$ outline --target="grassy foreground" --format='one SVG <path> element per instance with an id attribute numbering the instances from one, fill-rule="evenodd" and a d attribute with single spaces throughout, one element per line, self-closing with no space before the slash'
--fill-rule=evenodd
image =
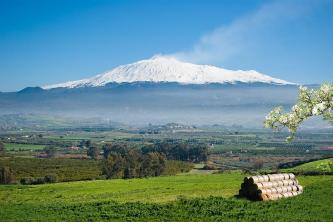
<path id="1" fill-rule="evenodd" d="M 244 175 L 237 173 L 230 174 L 194 175 L 161 177 L 155 178 L 123 180 L 95 181 L 75 182 L 28 186 L 0 186 L 0 221 L 101 221 L 105 220 L 118 221 L 235 221 L 243 220 L 253 221 L 330 221 L 333 216 L 333 188 L 333 176 L 316 176 L 298 177 L 301 184 L 305 186 L 305 193 L 297 197 L 271 202 L 253 202 L 233 197 L 237 193 Z"/>

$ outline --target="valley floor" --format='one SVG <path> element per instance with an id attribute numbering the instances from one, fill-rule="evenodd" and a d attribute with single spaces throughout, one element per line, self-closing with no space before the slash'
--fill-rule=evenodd
<path id="1" fill-rule="evenodd" d="M 333 216 L 333 189 L 333 176 L 298 176 L 301 185 L 305 187 L 304 193 L 299 196 L 278 201 L 262 202 L 254 202 L 234 197 L 237 193 L 244 175 L 239 173 L 229 173 L 227 174 L 195 175 L 170 176 L 151 178 L 123 180 L 105 180 L 36 185 L 29 186 L 15 185 L 0 185 L 0 221 L 140 221 L 278 221 L 330 221 Z"/>

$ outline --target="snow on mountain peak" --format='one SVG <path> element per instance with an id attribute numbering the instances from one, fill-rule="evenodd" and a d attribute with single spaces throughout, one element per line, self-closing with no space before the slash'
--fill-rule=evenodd
<path id="1" fill-rule="evenodd" d="M 157 55 L 149 59 L 136 62 L 131 64 L 118 66 L 110 71 L 104 73 L 91 78 L 63 83 L 52 85 L 43 86 L 44 89 L 61 88 L 93 87 L 103 86 L 109 83 L 140 82 L 176 82 L 184 84 L 194 84 L 217 83 L 234 83 L 238 82 L 249 83 L 259 82 L 263 83 L 280 84 L 293 84 L 283 80 L 270 77 L 270 76 L 259 73 L 253 70 L 246 71 L 240 70 L 234 71 L 208 65 L 198 65 L 180 61 L 172 57 Z"/>

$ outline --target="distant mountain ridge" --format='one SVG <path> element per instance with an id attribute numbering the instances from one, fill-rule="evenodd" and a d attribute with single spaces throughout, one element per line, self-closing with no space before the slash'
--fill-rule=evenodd
<path id="1" fill-rule="evenodd" d="M 233 84 L 238 83 L 263 83 L 283 85 L 293 84 L 293 83 L 266 75 L 265 75 L 253 70 L 246 71 L 240 70 L 234 71 L 208 65 L 198 65 L 180 61 L 172 57 L 156 56 L 149 59 L 140 61 L 130 64 L 118 66 L 110 71 L 104 73 L 91 78 L 57 84 L 44 86 L 42 87 L 43 89 L 66 88 L 93 87 L 100 87 L 112 83 L 154 82 L 155 83 L 171 82 L 183 84 L 197 84 L 218 83 L 222 84 L 229 83 Z"/>

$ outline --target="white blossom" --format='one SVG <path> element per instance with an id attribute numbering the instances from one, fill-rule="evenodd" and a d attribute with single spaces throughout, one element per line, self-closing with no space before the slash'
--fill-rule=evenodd
<path id="1" fill-rule="evenodd" d="M 333 124 L 333 83 L 331 84 L 322 84 L 319 90 L 309 89 L 303 86 L 300 86 L 299 91 L 299 98 L 297 103 L 292 108 L 290 113 L 283 114 L 283 107 L 278 107 L 274 108 L 265 118 L 264 126 L 267 128 L 279 129 L 283 127 L 287 127 L 291 135 L 287 137 L 287 141 L 291 141 L 293 139 L 299 125 L 306 119 L 312 116 L 319 115 L 323 115 L 324 119 L 329 121 Z"/>

